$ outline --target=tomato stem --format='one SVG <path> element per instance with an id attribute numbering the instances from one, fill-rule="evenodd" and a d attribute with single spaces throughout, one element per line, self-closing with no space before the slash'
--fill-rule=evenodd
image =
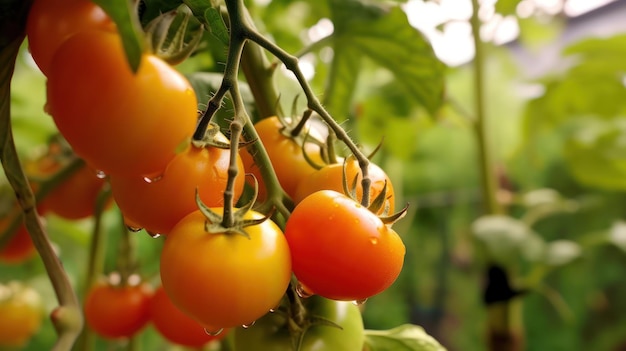
<path id="1" fill-rule="evenodd" d="M 82 328 L 83 322 L 80 306 L 76 295 L 66 273 L 49 240 L 36 209 L 36 200 L 19 160 L 12 132 L 10 103 L 11 104 L 10 84 L 17 56 L 24 38 L 23 27 L 30 2 L 15 1 L 6 5 L 4 9 L 11 9 L 2 14 L 0 23 L 3 29 L 11 29 L 0 32 L 4 34 L 0 39 L 0 85 L 0 159 L 7 178 L 15 192 L 18 202 L 24 213 L 26 227 L 43 262 L 60 305 L 54 310 L 62 312 L 50 315 L 59 337 L 51 350 L 56 351 L 70 350 Z"/>

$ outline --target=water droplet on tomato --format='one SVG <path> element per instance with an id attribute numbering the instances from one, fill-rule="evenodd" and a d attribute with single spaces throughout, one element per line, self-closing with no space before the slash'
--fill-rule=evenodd
<path id="1" fill-rule="evenodd" d="M 148 231 L 147 230 L 148 235 L 152 237 L 153 238 L 158 238 L 162 235 L 159 233 L 155 233 Z"/>
<path id="2" fill-rule="evenodd" d="M 257 321 L 253 321 L 250 323 L 244 324 L 241 326 L 245 329 L 247 329 L 253 326 L 256 322 Z"/>
<path id="3" fill-rule="evenodd" d="M 313 292 L 308 291 L 306 287 L 304 287 L 301 283 L 298 283 L 297 287 L 296 285 L 296 291 L 297 295 L 301 298 L 308 298 L 315 294 L 311 293 Z"/>
<path id="4" fill-rule="evenodd" d="M 378 238 L 376 237 L 370 237 L 370 239 L 369 239 L 371 244 L 376 245 L 378 242 Z"/>
<path id="5" fill-rule="evenodd" d="M 217 336 L 223 332 L 221 331 L 225 330 L 222 328 L 215 330 L 210 330 L 206 328 L 204 330 L 207 335 L 212 336 Z"/>
<path id="6" fill-rule="evenodd" d="M 364 304 L 367 300 L 367 298 L 363 299 L 353 301 L 353 304 L 357 306 L 360 306 Z"/>
<path id="7" fill-rule="evenodd" d="M 127 230 L 129 230 L 131 232 L 135 233 L 141 231 L 143 228 L 131 226 L 132 225 L 126 225 Z"/>
<path id="8" fill-rule="evenodd" d="M 147 183 L 153 183 L 158 181 L 162 179 L 163 177 L 163 175 L 156 175 L 158 176 L 151 177 L 145 176 L 147 177 L 143 177 L 143 180 Z"/>
<path id="9" fill-rule="evenodd" d="M 97 170 L 96 173 L 96 177 L 100 179 L 104 179 L 106 178 L 106 174 L 102 171 L 101 170 Z"/>

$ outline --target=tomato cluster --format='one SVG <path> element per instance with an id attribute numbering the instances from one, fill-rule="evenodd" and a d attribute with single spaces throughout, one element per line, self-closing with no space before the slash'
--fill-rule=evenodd
<path id="1" fill-rule="evenodd" d="M 189 82 L 176 69 L 152 53 L 143 53 L 136 73 L 129 66 L 116 26 L 99 7 L 87 0 L 35 0 L 28 20 L 27 33 L 33 58 L 47 79 L 47 110 L 71 149 L 71 159 L 85 162 L 71 174 L 57 181 L 38 206 L 65 219 L 80 219 L 92 216 L 96 201 L 107 186 L 128 227 L 141 228 L 154 235 L 161 234 L 166 238 L 160 257 L 160 285 L 155 291 L 147 284 L 99 282 L 90 288 L 83 303 L 87 324 L 102 337 L 110 339 L 130 338 L 152 321 L 159 333 L 170 342 L 196 348 L 227 334 L 219 331 L 235 328 L 236 350 L 249 350 L 274 332 L 283 335 L 293 328 L 293 316 L 267 313 L 285 304 L 284 294 L 297 290 L 301 296 L 317 295 L 303 304 L 310 315 L 301 342 L 304 350 L 319 350 L 317 339 L 325 339 L 323 349 L 362 349 L 363 327 L 358 308 L 347 301 L 360 302 L 387 289 L 396 279 L 402 267 L 405 249 L 388 216 L 393 212 L 395 196 L 390 179 L 381 168 L 371 162 L 367 170 L 371 184 L 367 193 L 379 206 L 365 206 L 362 169 L 354 157 L 330 157 L 313 127 L 299 132 L 276 116 L 265 118 L 254 125 L 258 138 L 248 149 L 232 155 L 231 141 L 211 124 L 200 146 L 191 140 L 198 125 L 197 98 Z M 53 150 L 27 167 L 34 188 L 44 188 L 69 165 L 65 153 L 59 155 Z M 238 203 L 245 186 L 245 171 L 254 174 L 260 185 L 253 191 L 264 209 L 288 198 L 286 209 L 277 217 L 254 210 L 255 195 L 248 204 Z M 270 164 L 257 164 L 255 150 L 266 150 Z M 315 324 L 321 318 L 344 329 Z M 259 319 L 259 326 L 246 332 L 239 327 L 248 328 Z M 283 349 L 285 341 L 279 341 L 275 349 Z M 345 184 L 353 184 L 347 193 Z"/>

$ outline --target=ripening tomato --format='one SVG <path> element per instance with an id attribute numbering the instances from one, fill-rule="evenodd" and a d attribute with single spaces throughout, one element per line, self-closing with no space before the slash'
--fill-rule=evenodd
<path id="1" fill-rule="evenodd" d="M 174 304 L 209 330 L 214 330 L 250 324 L 278 305 L 288 286 L 291 276 L 291 260 L 286 240 L 279 227 L 269 219 L 257 224 L 245 227 L 249 237 L 236 233 L 208 233 L 205 229 L 206 218 L 202 212 L 196 211 L 183 218 L 173 229 L 167 237 L 161 254 L 160 267 L 162 285 Z M 264 217 L 259 213 L 250 210 L 244 215 L 244 219 L 259 219 Z M 221 214 L 223 209 L 217 207 L 214 211 Z"/>
<path id="2" fill-rule="evenodd" d="M 154 326 L 161 336 L 172 343 L 192 348 L 199 348 L 210 341 L 223 339 L 229 332 L 225 330 L 214 336 L 209 335 L 199 323 L 184 313 L 171 302 L 164 289 L 161 286 L 156 289 L 151 301 L 151 321 Z"/>
<path id="3" fill-rule="evenodd" d="M 52 58 L 61 44 L 73 34 L 87 30 L 94 29 L 112 32 L 116 30 L 115 24 L 101 8 L 89 0 L 35 0 L 32 5 L 28 17 L 26 27 L 29 49 L 34 60 L 44 75 L 48 75 L 51 69 Z"/>
<path id="4" fill-rule="evenodd" d="M 317 164 L 323 164 L 321 153 L 320 146 L 311 142 L 304 143 L 304 149 L 301 138 L 295 138 L 290 136 L 277 116 L 273 116 L 261 120 L 255 124 L 255 129 L 266 150 L 277 177 L 283 189 L 290 197 L 294 197 L 297 185 L 299 181 L 316 170 L 304 157 L 304 153 Z M 254 160 L 250 153 L 247 151 L 241 153 L 246 171 L 255 175 L 259 183 L 259 192 L 258 197 L 262 202 L 266 197 L 266 190 L 260 170 L 259 165 L 255 164 Z"/>
<path id="5" fill-rule="evenodd" d="M 403 266 L 405 247 L 401 239 L 393 229 L 383 223 L 379 217 L 355 201 L 340 193 L 330 190 L 322 190 L 309 195 L 297 205 L 286 223 L 285 233 L 292 255 L 292 265 L 295 276 L 308 292 L 336 300 L 363 300 L 379 293 L 387 288 L 396 280 Z"/>
<path id="6" fill-rule="evenodd" d="M 37 251 L 27 230 L 24 224 L 20 224 L 18 228 L 10 240 L 0 247 L 0 263 L 17 264 L 25 261 L 35 256 Z M 0 225 L 5 228 L 8 224 L 3 218 L 2 223 L 5 225 Z"/>
<path id="7" fill-rule="evenodd" d="M 0 284 L 0 350 L 7 346 L 11 349 L 22 349 L 33 335 L 39 330 L 43 317 L 43 305 L 39 294 L 32 288 L 16 281 L 12 281 L 6 284 Z"/>
<path id="8" fill-rule="evenodd" d="M 313 296 L 303 301 L 306 309 L 306 316 L 311 317 L 323 318 L 337 325 L 339 327 L 317 324 L 308 328 L 303 337 L 300 351 L 362 351 L 365 338 L 363 321 L 358 307 L 351 302 L 330 300 L 317 296 Z M 286 351 L 293 350 L 291 336 L 288 328 L 286 315 L 279 313 L 268 313 L 253 326 L 247 329 L 239 327 L 234 332 L 234 351 Z"/>
<path id="9" fill-rule="evenodd" d="M 12 208 L 0 218 L 0 241 L 3 241 L 3 236 L 8 235 L 7 231 L 10 224 L 16 219 L 22 221 L 14 233 L 11 233 L 12 237 L 2 245 L 0 247 L 0 263 L 13 264 L 18 264 L 27 260 L 35 256 L 37 252 L 33 242 L 23 222 L 23 216 L 21 210 L 16 203 Z"/>
<path id="10" fill-rule="evenodd" d="M 197 119 L 197 99 L 190 83 L 172 67 L 154 55 L 146 54 L 142 56 L 138 72 L 133 74 L 127 61 L 119 34 L 93 30 L 78 33 L 67 39 L 59 48 L 53 59 L 53 64 L 47 83 L 47 108 L 59 130 L 78 156 L 82 157 L 89 165 L 109 175 L 150 176 L 161 173 L 176 154 L 177 148 L 190 139 L 195 128 Z"/>
<path id="11" fill-rule="evenodd" d="M 223 206 L 224 202 L 223 194 L 227 184 L 230 150 L 215 147 L 197 148 L 190 145 L 186 150 L 176 155 L 174 159 L 169 163 L 164 173 L 153 181 L 147 182 L 141 177 L 133 177 L 111 176 L 110 179 L 113 195 L 125 218 L 139 228 L 144 228 L 149 232 L 167 235 L 178 221 L 188 214 L 196 210 L 195 192 L 198 191 L 203 202 L 208 206 Z M 235 181 L 234 194 L 236 202 L 243 191 L 245 176 L 243 164 L 238 156 L 238 165 L 239 171 Z"/>
<path id="12" fill-rule="evenodd" d="M 334 164 L 329 164 L 314 172 L 300 181 L 297 188 L 294 198 L 294 203 L 298 203 L 307 196 L 319 190 L 333 190 L 344 194 L 343 182 L 344 168 L 344 163 L 336 163 Z M 394 210 L 394 190 L 391 181 L 385 172 L 376 164 L 370 163 L 368 167 L 368 176 L 371 180 L 370 191 L 370 202 L 374 200 L 382 191 L 386 187 L 386 196 L 388 207 L 388 213 L 392 214 Z M 357 200 L 361 201 L 363 194 L 363 189 L 360 183 L 362 179 L 362 173 L 357 160 L 351 157 L 347 161 L 346 166 L 346 175 L 348 186 L 352 185 L 356 176 L 357 178 L 357 185 L 356 190 Z M 385 208 L 384 205 L 377 214 L 382 214 Z"/>
<path id="13" fill-rule="evenodd" d="M 133 285 L 116 286 L 105 282 L 98 282 L 89 289 L 85 299 L 84 312 L 86 321 L 90 328 L 99 335 L 104 338 L 110 339 L 127 338 L 131 337 L 142 329 L 150 321 L 150 302 L 152 295 L 152 288 L 148 285 L 144 283 Z"/>

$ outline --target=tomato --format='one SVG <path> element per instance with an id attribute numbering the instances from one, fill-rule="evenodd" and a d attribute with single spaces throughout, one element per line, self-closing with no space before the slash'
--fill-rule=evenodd
<path id="1" fill-rule="evenodd" d="M 308 316 L 314 316 L 323 318 L 340 326 L 341 328 L 325 325 L 312 325 L 306 332 L 302 340 L 300 351 L 361 351 L 364 343 L 364 327 L 360 312 L 357 306 L 349 302 L 328 300 L 318 296 L 314 296 L 305 300 Z M 287 328 L 287 319 L 284 314 L 276 313 L 269 313 L 248 329 L 238 328 L 234 330 L 234 351 L 247 351 L 251 350 L 266 351 L 284 351 L 293 350 L 291 337 Z"/>
<path id="2" fill-rule="evenodd" d="M 0 348 L 5 347 L 20 349 L 25 346 L 29 339 L 39 330 L 43 317 L 43 305 L 40 296 L 37 291 L 26 285 L 17 281 L 12 281 L 5 284 L 0 284 Z"/>
<path id="3" fill-rule="evenodd" d="M 190 83 L 172 67 L 154 55 L 143 54 L 139 69 L 134 75 L 130 69 L 119 35 L 93 30 L 75 34 L 60 46 L 53 60 L 53 66 L 47 82 L 47 110 L 52 116 L 57 127 L 75 152 L 94 168 L 110 175 L 140 176 L 154 176 L 162 173 L 169 161 L 173 159 L 179 146 L 190 138 L 195 128 L 197 119 L 197 99 Z"/>
<path id="4" fill-rule="evenodd" d="M 314 172 L 299 182 L 294 198 L 294 203 L 298 203 L 307 196 L 319 190 L 333 190 L 344 194 L 343 182 L 344 166 L 343 162 L 334 164 L 329 164 Z M 370 191 L 370 202 L 374 200 L 382 191 L 386 187 L 386 197 L 389 207 L 388 211 L 391 215 L 394 210 L 394 190 L 391 181 L 385 172 L 376 164 L 370 163 L 368 167 L 368 176 L 371 180 Z M 362 179 L 362 173 L 356 159 L 350 158 L 345 166 L 348 185 L 351 186 L 354 180 L 355 176 L 358 177 L 356 190 L 357 200 L 361 202 L 363 189 L 360 183 Z M 377 213 L 382 214 L 384 207 Z"/>
<path id="5" fill-rule="evenodd" d="M 286 223 L 285 233 L 292 255 L 293 272 L 300 283 L 304 285 L 307 291 L 332 299 L 341 300 L 362 300 L 381 292 L 394 282 L 402 269 L 405 252 L 405 247 L 401 239 L 393 229 L 383 223 L 379 217 L 347 196 L 331 190 L 322 190 L 309 195 L 297 205 Z"/>
<path id="6" fill-rule="evenodd" d="M 299 181 L 316 170 L 312 165 L 308 163 L 303 154 L 305 152 L 307 156 L 317 164 L 323 164 L 320 147 L 316 144 L 309 142 L 304 143 L 304 150 L 301 142 L 298 138 L 294 138 L 285 133 L 285 129 L 278 117 L 273 116 L 261 120 L 255 124 L 255 129 L 267 152 L 277 177 L 284 191 L 291 197 L 295 196 L 296 187 Z M 249 151 L 242 153 L 245 168 L 247 172 L 254 174 L 259 182 L 259 193 L 258 197 L 262 202 L 266 197 L 266 190 L 260 170 L 259 165 L 255 164 L 254 160 Z"/>
<path id="7" fill-rule="evenodd" d="M 32 5 L 27 19 L 26 32 L 28 39 L 29 49 L 34 60 L 42 72 L 46 75 L 50 74 L 52 58 L 61 44 L 73 34 L 90 29 L 95 29 L 114 32 L 116 28 L 115 24 L 102 9 L 89 0 L 35 0 Z"/>
<path id="8" fill-rule="evenodd" d="M 246 227 L 249 238 L 236 233 L 209 233 L 205 231 L 206 217 L 199 211 L 195 211 L 182 219 L 173 229 L 167 237 L 162 251 L 160 263 L 162 284 L 168 295 L 179 308 L 210 330 L 250 324 L 278 305 L 288 286 L 291 276 L 291 260 L 288 246 L 282 231 L 275 223 L 268 219 L 259 224 Z M 244 215 L 244 219 L 258 219 L 264 217 L 259 213 L 250 210 Z M 224 209 L 215 209 L 218 214 Z"/>
<path id="9" fill-rule="evenodd" d="M 17 230 L 13 235 L 14 236 L 0 248 L 0 263 L 17 264 L 25 261 L 37 255 L 37 251 L 27 230 L 24 224 L 20 224 Z M 6 228 L 8 224 L 8 220 L 2 220 L 0 227 Z"/>
<path id="10" fill-rule="evenodd" d="M 157 180 L 148 183 L 142 177 L 124 177 L 110 176 L 113 195 L 125 218 L 139 227 L 153 233 L 167 234 L 182 217 L 198 209 L 195 199 L 195 193 L 197 189 L 203 202 L 208 206 L 224 206 L 223 194 L 227 184 L 230 150 L 215 147 L 199 148 L 189 146 L 185 151 L 180 153 L 170 162 L 162 176 Z M 235 202 L 239 197 L 243 190 L 245 175 L 243 164 L 239 156 L 238 161 L 239 172 L 235 181 Z"/>
<path id="11" fill-rule="evenodd" d="M 149 285 L 144 284 L 116 286 L 105 282 L 98 282 L 88 290 L 85 300 L 84 311 L 86 322 L 92 330 L 102 337 L 108 339 L 127 338 L 131 337 L 142 329 L 150 321 L 150 302 L 152 295 L 152 290 Z"/>
<path id="12" fill-rule="evenodd" d="M 21 209 L 18 206 L 16 202 L 11 209 L 9 209 L 7 213 L 4 213 L 0 219 L 0 241 L 2 241 L 4 235 L 7 235 L 6 231 L 11 223 L 19 217 L 21 222 L 15 232 L 10 234 L 13 236 L 0 247 L 0 263 L 13 264 L 18 264 L 27 260 L 35 256 L 37 252 L 36 248 L 23 222 Z"/>
<path id="13" fill-rule="evenodd" d="M 211 336 L 205 332 L 204 327 L 190 317 L 179 310 L 171 301 L 162 286 L 156 289 L 151 301 L 151 320 L 158 333 L 169 341 L 176 344 L 193 348 L 199 348 L 210 341 L 222 339 L 228 332 L 224 331 L 215 336 Z"/>

